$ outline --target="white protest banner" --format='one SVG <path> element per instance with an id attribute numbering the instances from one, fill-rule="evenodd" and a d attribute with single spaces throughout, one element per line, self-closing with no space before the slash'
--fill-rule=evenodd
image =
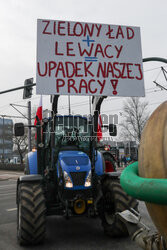
<path id="1" fill-rule="evenodd" d="M 87 23 L 65 21 L 43 20 L 39 19 L 37 22 L 37 68 L 36 72 L 37 94 L 52 94 L 69 95 L 122 96 L 145 96 L 143 73 L 140 30 L 140 27 L 134 27 L 115 25 Z"/>

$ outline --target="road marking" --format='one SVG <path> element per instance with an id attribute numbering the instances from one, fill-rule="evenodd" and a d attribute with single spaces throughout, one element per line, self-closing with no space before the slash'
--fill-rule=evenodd
<path id="1" fill-rule="evenodd" d="M 0 197 L 0 201 L 9 200 L 9 197 L 5 196 L 4 197 Z M 10 198 L 16 198 L 14 196 L 12 197 L 11 195 Z"/>
<path id="2" fill-rule="evenodd" d="M 7 212 L 16 211 L 18 209 L 16 208 L 12 208 L 10 209 L 6 209 Z"/>
<path id="3" fill-rule="evenodd" d="M 0 196 L 5 196 L 12 195 L 16 195 L 16 191 L 15 193 L 7 193 L 3 194 L 5 193 L 0 193 Z"/>
<path id="4" fill-rule="evenodd" d="M 0 188 L 1 189 L 8 187 L 16 187 L 16 184 L 11 184 L 9 185 L 1 185 Z"/>

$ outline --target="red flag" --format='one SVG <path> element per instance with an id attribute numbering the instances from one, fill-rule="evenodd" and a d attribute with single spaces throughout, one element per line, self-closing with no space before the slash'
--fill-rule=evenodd
<path id="1" fill-rule="evenodd" d="M 42 96 L 41 94 L 38 110 L 37 108 L 36 116 L 38 116 L 39 120 L 42 121 Z M 36 126 L 37 120 L 35 117 L 34 126 L 35 124 Z"/>
<path id="2" fill-rule="evenodd" d="M 97 137 L 98 141 L 102 140 L 103 136 L 102 135 L 102 121 L 101 116 L 99 113 L 98 122 L 98 126 L 97 133 Z"/>
<path id="3" fill-rule="evenodd" d="M 38 110 L 37 108 L 36 117 L 37 115 L 39 119 L 42 124 L 42 96 L 41 94 Z M 37 123 L 37 120 L 35 117 L 34 125 L 38 124 Z M 35 139 L 37 139 L 37 132 L 35 135 Z M 42 134 L 41 135 L 42 137 Z"/>

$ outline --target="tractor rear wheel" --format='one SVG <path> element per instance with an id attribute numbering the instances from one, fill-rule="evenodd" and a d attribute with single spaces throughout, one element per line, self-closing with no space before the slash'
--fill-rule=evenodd
<path id="1" fill-rule="evenodd" d="M 22 245 L 38 244 L 38 243 L 42 242 L 45 237 L 45 224 L 46 220 L 45 211 L 46 213 L 45 201 L 41 185 L 38 183 L 21 183 L 23 184 L 19 184 L 18 190 L 17 213 L 17 234 L 18 242 Z"/>
<path id="2" fill-rule="evenodd" d="M 118 180 L 112 180 L 108 178 L 104 181 L 103 186 L 103 195 L 100 216 L 102 220 L 102 225 L 104 229 L 105 234 L 111 237 L 123 237 L 128 236 L 128 232 L 123 222 L 117 218 L 116 214 L 117 212 L 121 212 L 130 208 L 134 208 L 137 212 L 138 208 L 138 201 L 133 198 L 127 195 L 123 190 Z"/>

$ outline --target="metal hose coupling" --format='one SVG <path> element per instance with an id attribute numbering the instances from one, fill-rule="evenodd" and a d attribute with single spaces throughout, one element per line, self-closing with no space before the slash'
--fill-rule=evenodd
<path id="1" fill-rule="evenodd" d="M 139 214 L 135 211 L 130 209 L 131 210 L 126 210 L 117 214 L 118 219 L 119 219 L 123 222 L 126 227 L 128 231 L 129 235 L 133 241 L 137 243 L 142 249 L 149 250 L 167 250 L 167 246 L 165 241 L 163 237 L 158 233 L 157 232 L 153 233 L 150 233 L 150 229 L 143 223 L 141 222 L 141 218 Z"/>

